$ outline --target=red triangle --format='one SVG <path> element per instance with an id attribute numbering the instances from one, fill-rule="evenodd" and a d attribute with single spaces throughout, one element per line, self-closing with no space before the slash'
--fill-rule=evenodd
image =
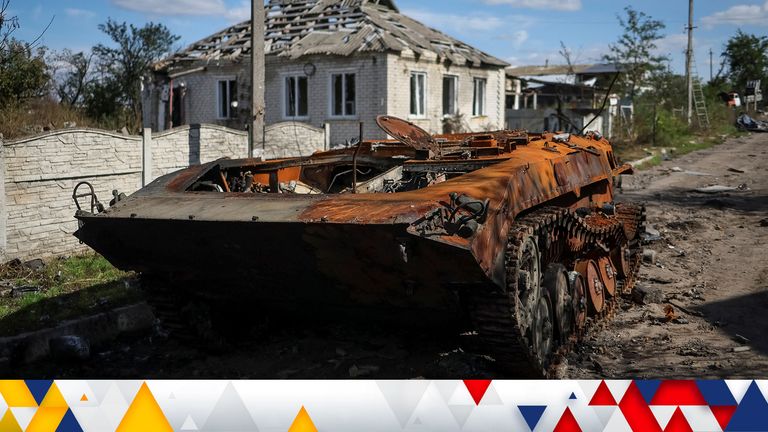
<path id="1" fill-rule="evenodd" d="M 626 392 L 619 404 L 619 407 L 632 430 L 636 431 L 651 432 L 661 432 L 661 428 L 653 413 L 646 402 L 635 382 L 632 382 Z"/>
<path id="2" fill-rule="evenodd" d="M 671 418 L 669 422 L 663 432 L 693 432 L 692 429 L 680 408 L 678 407 Z"/>
<path id="3" fill-rule="evenodd" d="M 597 390 L 593 396 L 589 404 L 591 406 L 616 406 L 617 404 L 614 398 L 606 384 L 604 380 L 602 380 Z"/>
<path id="4" fill-rule="evenodd" d="M 566 409 L 552 432 L 583 432 L 579 425 L 571 411 L 567 406 Z"/>
<path id="5" fill-rule="evenodd" d="M 491 384 L 492 380 L 463 380 L 464 383 L 469 392 L 476 404 L 479 405 L 484 395 Z"/>
<path id="6" fill-rule="evenodd" d="M 692 406 L 704 406 L 708 405 L 700 391 L 695 381 L 668 380 L 661 383 L 649 405 Z"/>
<path id="7" fill-rule="evenodd" d="M 711 411 L 721 427 L 722 430 L 726 430 L 726 428 L 732 417 L 737 407 L 738 406 L 710 406 Z"/>

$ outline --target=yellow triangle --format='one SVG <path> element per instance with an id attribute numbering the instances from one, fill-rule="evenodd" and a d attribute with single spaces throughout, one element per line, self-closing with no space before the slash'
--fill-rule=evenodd
<path id="1" fill-rule="evenodd" d="M 9 407 L 17 408 L 28 407 L 38 407 L 37 403 L 23 380 L 0 380 L 0 392 L 5 400 Z"/>
<path id="2" fill-rule="evenodd" d="M 80 400 L 81 402 L 85 402 L 89 401 L 89 400 L 85 394 L 84 393 Z"/>
<path id="3" fill-rule="evenodd" d="M 3 417 L 0 421 L 0 432 L 23 432 L 17 421 L 13 415 L 10 409 L 8 409 Z"/>
<path id="4" fill-rule="evenodd" d="M 41 408 L 62 408 L 69 409 L 68 405 L 60 391 L 57 386 L 55 382 L 54 382 L 49 389 L 40 405 Z"/>
<path id="5" fill-rule="evenodd" d="M 43 407 L 41 406 L 34 415 L 30 423 L 27 427 L 26 432 L 55 432 L 67 412 L 68 408 L 64 407 Z"/>
<path id="6" fill-rule="evenodd" d="M 317 432 L 317 428 L 315 426 L 304 406 L 302 407 L 292 424 L 288 431 L 289 432 Z"/>
<path id="7" fill-rule="evenodd" d="M 140 389 L 118 427 L 116 432 L 144 432 L 149 431 L 158 432 L 173 431 L 156 400 L 149 389 L 146 383 L 143 383 Z"/>

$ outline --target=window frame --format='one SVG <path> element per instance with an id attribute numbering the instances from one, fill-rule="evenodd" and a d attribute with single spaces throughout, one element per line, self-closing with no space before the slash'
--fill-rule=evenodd
<path id="1" fill-rule="evenodd" d="M 232 120 L 236 118 L 234 110 L 232 106 L 231 94 L 232 90 L 232 83 L 236 85 L 235 89 L 237 90 L 237 77 L 233 76 L 220 76 L 216 78 L 216 116 L 217 120 Z M 222 92 L 221 83 L 227 82 L 226 98 L 228 98 L 227 111 L 223 116 L 221 110 L 223 106 L 222 101 Z"/>
<path id="2" fill-rule="evenodd" d="M 487 117 L 487 105 L 488 79 L 485 77 L 473 77 L 473 93 L 472 116 L 475 117 Z M 480 94 L 478 91 L 478 84 L 482 83 L 482 91 Z M 479 93 L 482 97 L 480 105 L 477 100 Z"/>
<path id="3" fill-rule="evenodd" d="M 345 69 L 343 70 L 334 70 L 329 72 L 328 87 L 328 118 L 336 120 L 354 120 L 359 118 L 359 105 L 358 101 L 359 87 L 358 71 L 353 69 Z M 342 76 L 342 114 L 337 116 L 334 112 L 335 99 L 334 84 L 334 77 L 340 75 Z M 347 75 L 354 75 L 354 114 L 347 114 L 346 106 L 347 92 Z"/>
<path id="4" fill-rule="evenodd" d="M 452 74 L 443 74 L 443 86 L 442 105 L 443 103 L 442 112 L 443 118 L 445 118 L 457 115 L 460 112 L 459 107 L 459 91 L 460 79 L 458 75 Z M 446 79 L 451 79 L 454 83 L 454 89 L 453 108 L 454 108 L 452 113 L 445 113 L 445 89 L 444 85 Z"/>
<path id="5" fill-rule="evenodd" d="M 429 95 L 428 91 L 429 87 L 428 82 L 428 73 L 424 71 L 412 70 L 414 71 L 410 71 L 409 78 L 409 118 L 414 119 L 427 119 L 428 105 Z M 423 101 L 422 105 L 423 113 L 413 113 L 411 109 L 411 103 L 413 99 L 413 95 L 412 93 L 413 89 L 411 86 L 414 76 L 423 76 Z"/>
<path id="6" fill-rule="evenodd" d="M 281 74 L 282 82 L 282 91 L 281 104 L 282 118 L 285 120 L 298 120 L 302 121 L 309 120 L 310 116 L 310 91 L 309 86 L 310 82 L 309 77 L 301 73 L 286 73 Z M 297 97 L 295 101 L 295 115 L 292 116 L 288 114 L 288 80 L 293 77 L 295 80 L 294 84 Z M 307 83 L 307 90 L 306 99 L 307 111 L 305 115 L 299 115 L 299 108 L 300 104 L 299 91 L 300 87 L 299 82 L 300 79 L 305 79 Z"/>

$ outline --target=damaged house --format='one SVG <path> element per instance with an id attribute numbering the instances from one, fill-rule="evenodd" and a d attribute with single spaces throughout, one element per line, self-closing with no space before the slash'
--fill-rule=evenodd
<path id="1" fill-rule="evenodd" d="M 317 127 L 329 126 L 331 144 L 340 144 L 359 135 L 359 122 L 364 122 L 366 138 L 384 138 L 374 123 L 376 116 L 386 114 L 406 118 L 431 132 L 443 132 L 448 119 L 468 131 L 505 127 L 505 62 L 401 14 L 392 0 L 270 0 L 266 6 L 266 125 L 298 121 Z M 250 108 L 250 25 L 249 21 L 233 26 L 198 42 L 155 65 L 152 82 L 144 86 L 145 126 L 159 131 L 186 124 L 210 123 L 240 129 L 245 129 Z"/>

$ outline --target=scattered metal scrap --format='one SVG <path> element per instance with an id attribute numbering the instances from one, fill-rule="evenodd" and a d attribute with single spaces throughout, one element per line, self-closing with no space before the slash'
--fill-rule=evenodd
<path id="1" fill-rule="evenodd" d="M 756 120 L 746 114 L 741 114 L 738 118 L 736 123 L 738 127 L 747 131 L 754 132 L 768 132 L 768 122 L 766 121 Z"/>

